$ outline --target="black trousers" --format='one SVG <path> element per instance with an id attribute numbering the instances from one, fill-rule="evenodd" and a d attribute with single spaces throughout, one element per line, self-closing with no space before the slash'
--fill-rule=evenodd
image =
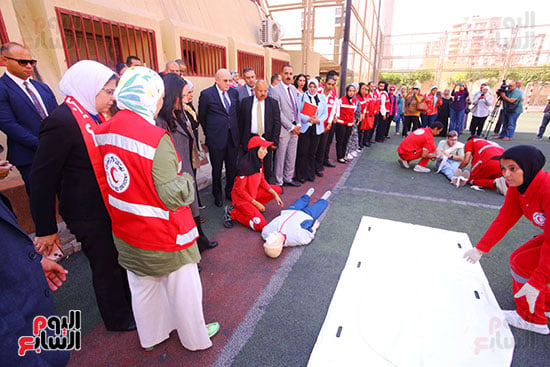
<path id="1" fill-rule="evenodd" d="M 303 133 L 300 133 L 298 142 L 296 163 L 295 170 L 295 178 L 298 180 L 307 180 L 314 181 L 316 170 L 316 155 L 321 137 L 321 135 L 317 135 L 315 131 L 316 126 L 314 125 L 308 128 L 307 132 Z"/>
<path id="2" fill-rule="evenodd" d="M 326 131 L 328 132 L 325 132 L 319 136 L 319 142 L 315 156 L 315 173 L 320 172 L 324 170 L 324 162 L 326 162 L 325 157 L 325 153 L 329 148 L 330 150 L 330 146 L 327 147 L 327 144 L 330 131 Z"/>
<path id="3" fill-rule="evenodd" d="M 335 133 L 335 124 L 333 124 L 331 129 L 324 134 L 328 134 L 326 141 L 324 153 L 324 160 L 323 164 L 327 162 L 329 162 L 329 158 L 330 148 L 334 139 Z"/>
<path id="4" fill-rule="evenodd" d="M 131 304 L 131 299 L 126 270 L 118 264 L 118 253 L 114 244 L 110 219 L 106 218 L 102 220 L 66 220 L 67 226 L 82 245 L 82 249 L 88 259 L 91 268 L 93 285 L 99 310 L 106 328 L 110 330 L 123 330 L 127 328 L 134 322 Z"/>
<path id="5" fill-rule="evenodd" d="M 375 139 L 378 142 L 383 142 L 385 141 L 386 131 L 388 128 L 388 117 L 386 116 L 385 120 L 382 115 L 378 113 L 375 119 L 377 120 L 376 134 Z"/>
<path id="6" fill-rule="evenodd" d="M 413 131 L 419 128 L 420 126 L 420 121 L 418 116 L 405 116 L 402 135 L 407 136 L 409 132 L 409 131 Z M 412 130 L 410 130 L 411 128 L 411 124 L 412 126 Z"/>
<path id="7" fill-rule="evenodd" d="M 470 131 L 471 135 L 476 135 L 481 136 L 483 131 L 484 125 L 487 118 L 487 116 L 483 117 L 479 117 L 473 116 L 470 125 Z"/>
<path id="8" fill-rule="evenodd" d="M 343 124 L 335 124 L 333 128 L 335 129 L 336 141 L 336 145 L 337 159 L 339 160 L 344 159 L 348 142 L 351 134 L 352 128 L 351 126 L 347 126 Z"/>
<path id="9" fill-rule="evenodd" d="M 393 120 L 394 116 L 392 115 L 388 115 L 386 119 L 386 124 L 385 137 L 389 137 L 389 133 L 391 125 L 391 123 Z"/>
<path id="10" fill-rule="evenodd" d="M 212 193 L 215 199 L 222 199 L 222 168 L 225 162 L 226 176 L 225 194 L 228 199 L 230 197 L 233 185 L 236 175 L 239 150 L 237 146 L 234 143 L 229 131 L 227 142 L 225 148 L 220 149 L 213 146 L 208 146 L 210 158 L 210 162 L 212 167 Z"/>
<path id="11" fill-rule="evenodd" d="M 195 223 L 198 231 L 199 232 L 199 236 L 196 241 L 197 241 L 197 245 L 199 249 L 199 252 L 203 252 L 204 250 L 209 248 L 210 241 L 207 236 L 204 232 L 201 225 L 200 216 L 195 216 L 197 217 L 193 217 Z"/>

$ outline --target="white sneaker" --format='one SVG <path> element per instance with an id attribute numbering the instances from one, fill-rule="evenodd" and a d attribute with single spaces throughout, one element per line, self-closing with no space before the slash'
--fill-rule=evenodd
<path id="1" fill-rule="evenodd" d="M 505 196 L 507 192 L 508 188 L 507 184 L 506 186 L 506 181 L 504 177 L 502 176 L 494 180 L 494 184 L 495 184 L 497 192 L 502 195 Z"/>
<path id="2" fill-rule="evenodd" d="M 462 175 L 462 170 L 459 168 L 457 168 L 453 174 L 453 176 L 451 179 L 451 184 L 458 188 L 459 186 L 460 181 L 459 179 Z"/>
<path id="3" fill-rule="evenodd" d="M 312 187 L 313 188 L 309 188 L 306 193 L 306 195 L 311 196 L 314 192 L 315 189 Z"/>
<path id="4" fill-rule="evenodd" d="M 398 162 L 401 167 L 407 169 L 411 167 L 409 165 L 408 162 L 401 158 L 398 158 Z"/>
<path id="5" fill-rule="evenodd" d="M 357 151 L 354 151 L 349 154 L 351 155 L 355 158 L 356 158 L 358 154 Z"/>
<path id="6" fill-rule="evenodd" d="M 353 160 L 354 158 L 354 157 L 351 153 L 347 155 L 346 158 L 348 160 Z"/>
<path id="7" fill-rule="evenodd" d="M 428 173 L 432 171 L 428 168 L 423 166 L 416 164 L 413 170 L 416 172 L 423 173 Z"/>
<path id="8" fill-rule="evenodd" d="M 541 325 L 532 323 L 525 320 L 514 310 L 509 311 L 503 311 L 505 319 L 509 325 L 517 328 L 534 332 L 540 334 L 545 335 L 550 334 L 550 330 L 547 325 Z"/>
<path id="9" fill-rule="evenodd" d="M 329 190 L 328 190 L 322 195 L 321 199 L 328 200 L 328 199 L 331 195 L 331 191 Z"/>
<path id="10" fill-rule="evenodd" d="M 472 185 L 471 188 L 472 189 L 476 191 L 483 191 L 483 188 L 479 186 L 475 185 Z"/>

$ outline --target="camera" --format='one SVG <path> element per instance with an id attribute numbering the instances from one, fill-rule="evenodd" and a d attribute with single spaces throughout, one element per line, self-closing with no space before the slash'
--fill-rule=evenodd
<path id="1" fill-rule="evenodd" d="M 501 85 L 497 91 L 497 94 L 504 93 L 506 93 L 507 92 L 510 85 L 508 84 L 506 84 L 506 79 L 504 79 Z"/>

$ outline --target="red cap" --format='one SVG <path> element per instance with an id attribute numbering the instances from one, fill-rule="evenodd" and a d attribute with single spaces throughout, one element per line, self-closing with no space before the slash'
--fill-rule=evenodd
<path id="1" fill-rule="evenodd" d="M 251 149 L 257 147 L 268 147 L 274 144 L 273 143 L 273 142 L 268 141 L 263 138 L 259 136 L 254 136 L 249 140 L 248 145 L 248 149 Z"/>

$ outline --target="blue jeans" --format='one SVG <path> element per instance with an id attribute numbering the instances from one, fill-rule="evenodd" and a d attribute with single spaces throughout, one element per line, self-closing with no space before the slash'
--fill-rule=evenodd
<path id="1" fill-rule="evenodd" d="M 459 168 L 460 162 L 454 160 L 448 159 L 445 164 L 439 172 L 446 176 L 449 180 L 451 180 L 453 176 L 455 171 Z M 440 161 L 439 160 L 436 164 L 436 170 L 439 169 L 439 165 Z"/>
<path id="2" fill-rule="evenodd" d="M 403 122 L 404 124 L 404 115 L 403 113 L 399 113 L 401 114 L 395 116 L 394 119 L 395 124 L 396 124 L 395 132 L 398 133 L 399 133 L 400 127 L 400 123 Z"/>
<path id="3" fill-rule="evenodd" d="M 499 136 L 503 138 L 512 138 L 515 132 L 516 124 L 519 114 L 517 113 L 505 113 L 504 116 L 503 122 L 503 126 Z"/>
<path id="4" fill-rule="evenodd" d="M 547 126 L 550 120 L 550 112 L 546 112 L 548 113 L 544 113 L 540 128 L 539 127 L 539 131 L 537 135 L 538 138 L 542 138 L 545 132 Z"/>
<path id="5" fill-rule="evenodd" d="M 450 120 L 449 131 L 453 130 L 457 131 L 458 135 L 460 135 L 461 134 L 463 121 L 464 119 L 465 111 L 464 109 L 460 110 L 456 110 L 451 108 L 450 111 Z"/>
<path id="6" fill-rule="evenodd" d="M 422 128 L 429 127 L 433 124 L 432 123 L 436 121 L 437 115 L 438 114 L 431 115 L 421 114 Z"/>
<path id="7" fill-rule="evenodd" d="M 320 199 L 316 202 L 308 207 L 310 200 L 310 196 L 306 195 L 303 195 L 295 201 L 287 210 L 299 210 L 304 212 L 312 217 L 314 221 L 318 219 L 323 212 L 328 206 L 328 202 L 324 199 Z"/>

